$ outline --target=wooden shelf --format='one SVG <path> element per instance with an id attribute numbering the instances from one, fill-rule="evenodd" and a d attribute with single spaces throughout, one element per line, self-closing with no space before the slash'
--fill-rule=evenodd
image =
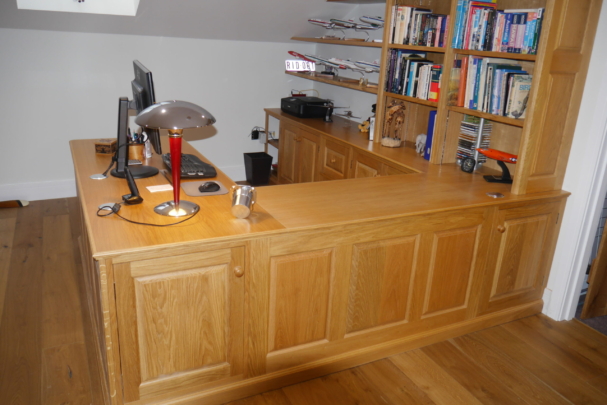
<path id="1" fill-rule="evenodd" d="M 514 53 L 500 52 L 478 51 L 473 50 L 453 49 L 454 54 L 467 55 L 482 57 L 498 58 L 531 61 L 536 61 L 537 55 L 524 54 Z"/>
<path id="2" fill-rule="evenodd" d="M 408 96 L 401 95 L 399 94 L 386 92 L 385 95 L 389 97 L 398 99 L 414 103 L 428 106 L 433 107 L 438 107 L 438 102 L 435 102 Z"/>
<path id="3" fill-rule="evenodd" d="M 277 150 L 279 147 L 279 139 L 270 139 L 266 142 L 270 145 L 276 148 Z"/>
<path id="4" fill-rule="evenodd" d="M 388 44 L 389 48 L 394 49 L 412 50 L 415 51 L 424 52 L 445 53 L 447 48 L 432 47 L 420 46 L 406 45 L 392 44 Z"/>
<path id="5" fill-rule="evenodd" d="M 447 106 L 447 110 L 474 116 L 487 119 L 492 121 L 506 124 L 519 127 L 524 127 L 525 119 L 515 119 L 483 112 L 466 108 L 453 106 Z"/>
<path id="6" fill-rule="evenodd" d="M 336 79 L 328 79 L 328 78 L 312 76 L 309 74 L 285 71 L 285 73 L 291 75 L 302 78 L 319 82 L 333 85 L 337 86 L 365 92 L 373 94 L 377 94 L 379 88 L 375 87 L 362 87 L 355 83 L 341 82 Z"/>
<path id="7" fill-rule="evenodd" d="M 306 42 L 310 42 L 326 44 L 331 44 L 352 46 L 367 47 L 382 48 L 382 42 L 370 42 L 351 40 L 347 40 L 327 39 L 311 37 L 292 37 L 291 40 L 301 41 Z"/>

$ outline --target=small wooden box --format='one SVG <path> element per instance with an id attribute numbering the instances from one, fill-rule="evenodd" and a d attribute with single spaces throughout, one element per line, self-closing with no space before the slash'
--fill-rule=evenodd
<path id="1" fill-rule="evenodd" d="M 98 154 L 114 154 L 116 150 L 117 146 L 117 143 L 116 139 L 100 139 L 95 142 L 95 152 Z"/>

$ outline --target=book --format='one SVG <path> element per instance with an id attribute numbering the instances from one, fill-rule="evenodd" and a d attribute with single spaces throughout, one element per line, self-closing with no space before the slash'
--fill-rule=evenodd
<path id="1" fill-rule="evenodd" d="M 440 81 L 442 74 L 442 65 L 431 65 L 430 74 L 430 81 L 428 97 L 427 98 L 429 101 L 438 102 L 440 91 Z"/>
<path id="2" fill-rule="evenodd" d="M 436 110 L 432 110 L 429 114 L 428 124 L 428 128 L 426 136 L 426 143 L 424 151 L 424 160 L 430 160 L 432 144 L 434 132 L 436 118 L 437 112 Z"/>
<path id="3" fill-rule="evenodd" d="M 457 106 L 458 100 L 459 91 L 461 80 L 461 72 L 462 60 L 455 60 L 452 68 L 450 74 L 449 85 L 447 95 L 447 105 L 452 106 Z"/>
<path id="4" fill-rule="evenodd" d="M 465 93 L 466 93 L 467 81 L 468 62 L 469 56 L 464 56 L 461 60 L 460 77 L 458 90 L 457 101 L 456 106 L 460 107 L 464 107 Z"/>
<path id="5" fill-rule="evenodd" d="M 512 76 L 512 81 L 513 81 L 506 111 L 506 116 L 510 118 L 524 119 L 527 107 L 527 101 L 531 87 L 532 75 L 526 74 L 516 74 Z"/>

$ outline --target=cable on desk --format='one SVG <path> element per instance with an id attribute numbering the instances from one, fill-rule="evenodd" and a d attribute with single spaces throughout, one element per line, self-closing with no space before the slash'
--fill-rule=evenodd
<path id="1" fill-rule="evenodd" d="M 97 212 L 97 216 L 102 217 L 106 217 L 115 214 L 120 218 L 130 223 L 141 225 L 159 227 L 166 227 L 180 224 L 185 222 L 191 219 L 197 215 L 198 211 L 186 218 L 177 222 L 169 224 L 156 224 L 139 222 L 131 220 L 122 216 L 118 213 L 121 207 L 122 203 L 116 203 L 111 207 L 111 211 L 106 208 L 99 208 Z M 108 211 L 107 213 L 101 214 L 102 211 Z"/>

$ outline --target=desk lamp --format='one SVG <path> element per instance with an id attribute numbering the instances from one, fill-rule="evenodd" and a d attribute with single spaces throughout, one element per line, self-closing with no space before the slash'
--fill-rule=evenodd
<path id="1" fill-rule="evenodd" d="M 197 204 L 187 201 L 180 201 L 181 158 L 182 140 L 182 134 L 184 129 L 201 127 L 214 124 L 216 120 L 210 113 L 201 107 L 190 102 L 172 100 L 163 102 L 150 106 L 137 115 L 135 122 L 140 126 L 153 129 L 167 129 L 169 133 L 169 139 L 173 185 L 173 200 L 158 205 L 154 210 L 158 214 L 167 216 L 178 217 L 196 213 L 200 209 Z"/>

